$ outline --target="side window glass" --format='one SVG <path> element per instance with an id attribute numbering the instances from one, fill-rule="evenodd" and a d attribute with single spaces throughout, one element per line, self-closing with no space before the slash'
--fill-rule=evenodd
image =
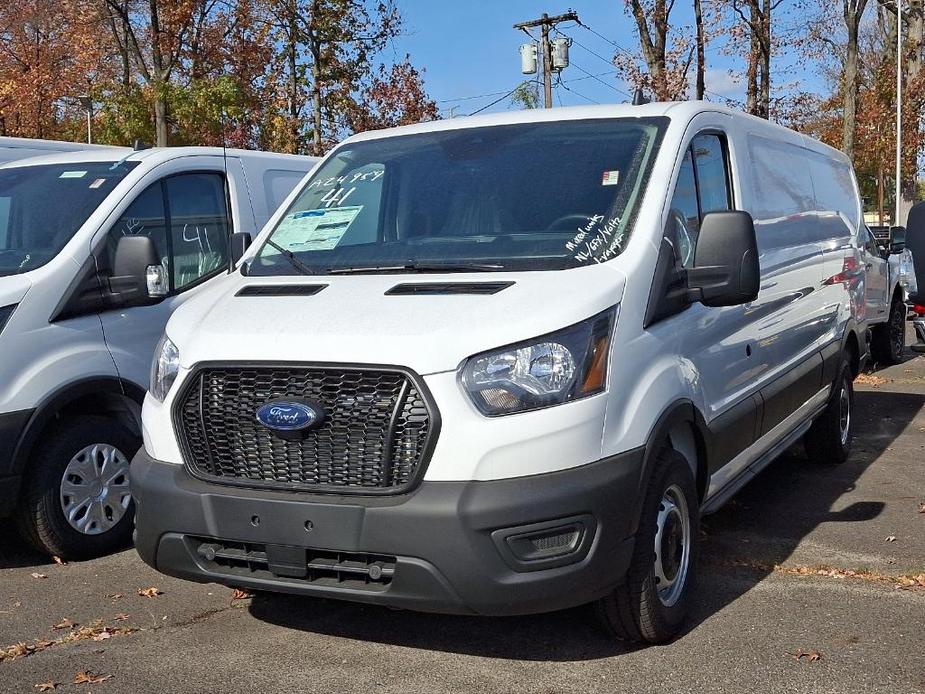
<path id="1" fill-rule="evenodd" d="M 681 165 L 675 190 L 671 203 L 668 222 L 668 237 L 675 246 L 677 257 L 683 266 L 690 267 L 693 262 L 694 251 L 699 230 L 700 216 L 694 172 L 690 148 L 688 148 Z"/>
<path id="2" fill-rule="evenodd" d="M 692 142 L 691 148 L 694 152 L 701 216 L 713 211 L 724 211 L 730 209 L 730 195 L 726 162 L 723 145 L 719 135 L 698 135 Z"/>
<path id="3" fill-rule="evenodd" d="M 161 182 L 157 182 L 145 189 L 129 206 L 110 230 L 107 242 L 110 259 L 114 258 L 115 250 L 120 237 L 142 235 L 151 238 L 162 263 L 169 272 L 170 268 L 167 235 L 167 227 L 162 186 Z"/>
<path id="4" fill-rule="evenodd" d="M 171 257 L 171 287 L 173 291 L 179 290 L 226 266 L 228 261 L 229 218 L 227 212 L 224 178 L 220 175 L 211 173 L 192 173 L 172 176 L 164 180 L 169 214 Z"/>

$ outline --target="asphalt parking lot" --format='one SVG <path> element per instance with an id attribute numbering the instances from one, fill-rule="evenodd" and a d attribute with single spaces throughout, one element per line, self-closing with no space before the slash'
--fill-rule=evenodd
<path id="1" fill-rule="evenodd" d="M 720 512 L 706 519 L 699 600 L 685 634 L 669 645 L 634 650 L 610 641 L 597 630 L 587 608 L 533 617 L 490 619 L 425 615 L 342 603 L 260 595 L 238 600 L 227 587 L 186 583 L 163 576 L 146 567 L 131 550 L 95 561 L 60 565 L 24 549 L 7 531 L 0 539 L 0 692 L 51 690 L 107 692 L 375 691 L 388 692 L 666 692 L 925 692 L 925 355 L 861 377 L 856 386 L 856 439 L 851 459 L 840 468 L 813 464 L 796 448 L 764 472 Z"/>

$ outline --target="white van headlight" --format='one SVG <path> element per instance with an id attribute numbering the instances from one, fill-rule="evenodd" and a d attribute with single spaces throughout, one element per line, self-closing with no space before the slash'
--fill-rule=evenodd
<path id="1" fill-rule="evenodd" d="M 602 392 L 605 388 L 611 336 L 617 313 L 616 306 L 586 320 L 564 329 L 537 338 L 470 357 L 463 366 L 461 380 L 472 401 L 483 414 L 490 416 L 507 414 L 556 405 Z"/>
<path id="2" fill-rule="evenodd" d="M 164 334 L 158 344 L 155 351 L 151 369 L 150 392 L 157 400 L 163 402 L 177 376 L 179 369 L 179 351 L 172 341 Z"/>

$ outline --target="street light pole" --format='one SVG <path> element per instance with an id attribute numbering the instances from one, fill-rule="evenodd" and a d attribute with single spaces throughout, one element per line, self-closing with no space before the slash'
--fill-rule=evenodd
<path id="1" fill-rule="evenodd" d="M 901 188 L 902 142 L 902 134 L 901 130 L 902 122 L 902 0 L 897 0 L 896 5 L 897 28 L 896 61 L 896 93 L 897 97 L 896 118 L 896 151 L 895 174 L 895 208 L 893 226 L 900 225 L 900 219 L 902 199 Z"/>
<path id="2" fill-rule="evenodd" d="M 93 103 L 92 98 L 88 95 L 84 95 L 77 97 L 77 99 L 86 111 L 87 119 L 87 143 L 92 145 L 92 119 Z"/>

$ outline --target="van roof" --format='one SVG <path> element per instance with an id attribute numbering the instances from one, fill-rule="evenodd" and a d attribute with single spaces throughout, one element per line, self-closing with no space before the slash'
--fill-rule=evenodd
<path id="1" fill-rule="evenodd" d="M 228 157 L 243 159 L 288 160 L 303 162 L 307 159 L 316 159 L 306 156 L 229 148 L 188 146 L 190 147 L 156 147 L 136 151 L 126 147 L 102 147 L 86 150 L 42 155 L 14 161 L 3 164 L 3 168 L 22 166 L 48 164 L 65 164 L 87 162 L 100 162 L 120 160 L 144 162 L 154 164 L 189 156 L 221 156 L 226 153 Z"/>
<path id="2" fill-rule="evenodd" d="M 0 148 L 5 148 L 39 150 L 48 150 L 49 152 L 76 151 L 98 149 L 111 149 L 111 147 L 104 145 L 77 142 L 21 137 L 0 136 Z"/>
<path id="3" fill-rule="evenodd" d="M 440 120 L 361 133 L 349 137 L 345 142 L 356 142 L 392 136 L 480 127 L 527 123 L 619 118 L 636 118 L 666 116 L 683 121 L 689 121 L 699 114 L 707 112 L 722 113 L 734 118 L 747 120 L 755 130 L 765 131 L 772 137 L 776 134 L 787 138 L 800 137 L 806 146 L 841 160 L 848 161 L 843 153 L 819 141 L 785 127 L 724 105 L 711 102 L 691 100 L 679 102 L 652 102 L 644 105 L 610 104 L 510 111 Z"/>

